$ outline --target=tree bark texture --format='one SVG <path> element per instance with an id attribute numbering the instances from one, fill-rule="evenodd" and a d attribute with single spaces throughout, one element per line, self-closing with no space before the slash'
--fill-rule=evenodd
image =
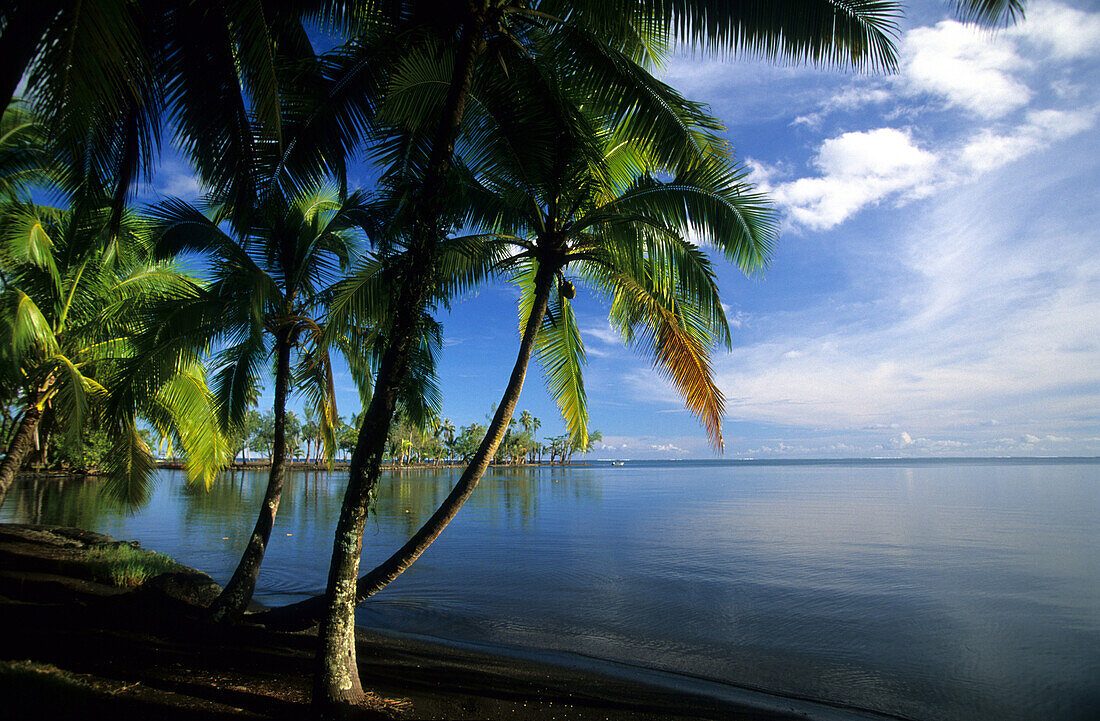
<path id="1" fill-rule="evenodd" d="M 17 474 L 25 459 L 35 445 L 35 434 L 43 413 L 33 402 L 25 410 L 3 460 L 0 464 L 0 506 L 2 506 Z"/>
<path id="2" fill-rule="evenodd" d="M 288 327 L 279 331 L 276 341 L 276 368 L 274 398 L 274 428 L 273 457 L 264 498 L 252 533 L 232 578 L 210 608 L 212 618 L 216 621 L 231 620 L 242 616 L 251 600 L 278 510 L 285 479 L 286 443 L 286 403 L 290 373 L 291 331 Z"/>
<path id="3" fill-rule="evenodd" d="M 398 388 L 407 371 L 409 352 L 419 316 L 432 291 L 437 243 L 442 237 L 441 221 L 445 183 L 478 56 L 483 48 L 485 6 L 472 14 L 463 31 L 444 108 L 417 201 L 420 208 L 410 234 L 407 267 L 398 290 L 390 338 L 379 367 L 374 394 L 363 420 L 349 470 L 349 481 L 336 530 L 325 599 L 326 608 L 319 628 L 319 646 L 312 704 L 322 717 L 344 717 L 365 699 L 357 670 L 353 612 L 357 601 L 357 579 L 368 505 L 380 475 L 382 458 L 397 399 Z"/>

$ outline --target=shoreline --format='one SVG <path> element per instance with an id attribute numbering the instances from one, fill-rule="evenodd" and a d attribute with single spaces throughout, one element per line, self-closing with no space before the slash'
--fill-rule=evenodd
<path id="1" fill-rule="evenodd" d="M 86 709 L 174 718 L 297 718 L 307 713 L 316 634 L 275 632 L 246 622 L 228 628 L 209 624 L 202 609 L 219 587 L 206 574 L 183 566 L 127 591 L 89 579 L 84 556 L 89 548 L 129 544 L 79 529 L 0 524 L 0 622 L 6 642 L 0 650 L 0 689 L 10 701 L 11 718 L 87 717 Z M 363 710 L 363 718 L 674 719 L 752 719 L 760 721 L 801 718 L 877 718 L 869 715 L 733 687 L 724 694 L 705 693 L 684 676 L 675 687 L 654 683 L 651 674 L 592 659 L 574 658 L 570 664 L 531 659 L 532 654 L 442 642 L 357 627 L 358 659 L 364 686 L 372 692 L 373 706 Z"/>
<path id="2" fill-rule="evenodd" d="M 89 478 L 100 478 L 106 474 L 99 470 L 73 469 L 69 470 L 61 469 L 21 469 L 17 475 L 24 476 L 68 478 L 72 477 Z M 384 472 L 463 470 L 466 465 L 459 463 L 418 463 L 405 465 L 383 464 L 380 469 Z M 325 463 L 309 462 L 287 462 L 286 471 L 332 472 L 345 471 L 351 466 L 349 461 L 335 461 L 331 468 Z M 568 468 L 589 466 L 588 462 L 571 462 L 569 463 L 553 463 L 490 464 L 489 468 L 494 470 L 528 468 Z M 234 463 L 226 467 L 222 472 L 269 470 L 272 466 L 268 460 Z M 164 470 L 184 470 L 185 466 L 182 462 L 171 460 L 156 460 L 156 468 Z"/>

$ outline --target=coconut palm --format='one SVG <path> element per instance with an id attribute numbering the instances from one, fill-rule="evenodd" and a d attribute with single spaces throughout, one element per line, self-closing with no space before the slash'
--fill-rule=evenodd
<path id="1" fill-rule="evenodd" d="M 718 248 L 747 272 L 760 269 L 774 235 L 774 216 L 761 197 L 746 191 L 736 167 L 716 155 L 707 133 L 689 126 L 685 136 L 711 153 L 700 154 L 671 181 L 658 182 L 647 171 L 664 167 L 626 136 L 593 126 L 594 119 L 547 101 L 539 109 L 544 122 L 500 127 L 505 138 L 527 137 L 529 143 L 500 142 L 484 156 L 493 169 L 481 180 L 469 174 L 461 194 L 469 220 L 483 232 L 450 240 L 443 252 L 446 261 L 455 247 L 484 255 L 473 266 L 491 265 L 512 275 L 523 291 L 521 310 L 523 339 L 508 387 L 473 458 L 450 495 L 426 524 L 391 558 L 359 579 L 360 602 L 391 582 L 431 544 L 471 494 L 508 433 L 531 356 L 537 353 L 579 448 L 588 442 L 586 405 L 581 377 L 583 352 L 570 303 L 572 283 L 562 279 L 562 270 L 570 266 L 610 302 L 612 319 L 629 343 L 650 353 L 656 366 L 670 376 L 719 446 L 722 399 L 710 376 L 709 349 L 714 339 L 728 342 L 729 336 L 708 257 L 683 238 L 688 232 Z M 356 301 L 367 286 L 354 279 L 343 283 L 334 301 L 330 328 L 337 328 L 341 312 L 377 302 Z M 314 599 L 296 609 L 301 617 L 317 612 L 320 602 Z M 482 276 L 473 271 L 452 287 L 460 288 Z M 530 414 L 522 422 L 526 431 L 539 425 Z M 684 103 L 670 93 L 668 99 Z"/>
<path id="2" fill-rule="evenodd" d="M 6 108 L 0 121 L 0 202 L 9 202 L 17 200 L 26 200 L 26 189 L 28 185 L 44 182 L 50 163 L 44 148 L 44 128 L 20 103 L 13 103 Z"/>
<path id="3" fill-rule="evenodd" d="M 741 4 L 682 1 L 607 2 L 482 0 L 443 14 L 435 2 L 265 2 L 261 0 L 163 0 L 153 4 L 122 0 L 12 0 L 0 8 L 0 107 L 6 107 L 25 78 L 25 94 L 51 126 L 55 146 L 70 156 L 73 181 L 92 180 L 113 189 L 116 211 L 133 182 L 151 167 L 166 119 L 210 187 L 225 187 L 238 166 L 225 158 L 244 158 L 259 150 L 251 133 L 241 131 L 244 120 L 253 116 L 265 129 L 265 138 L 292 167 L 341 175 L 346 152 L 313 153 L 286 138 L 278 107 L 288 93 L 284 71 L 314 57 L 303 19 L 343 33 L 350 39 L 342 54 L 367 53 L 369 60 L 327 66 L 340 74 L 337 91 L 325 94 L 325 112 L 302 111 L 315 129 L 310 138 L 333 149 L 353 150 L 369 114 L 384 84 L 386 61 L 403 38 L 428 36 L 448 42 L 458 59 L 454 101 L 441 129 L 461 119 L 463 95 L 459 90 L 478 56 L 506 56 L 510 37 L 522 32 L 521 24 L 556 19 L 574 29 L 597 32 L 613 47 L 627 48 L 633 58 L 651 58 L 669 36 L 725 49 L 746 49 L 763 56 L 859 63 L 888 58 L 888 41 L 880 34 L 881 19 L 896 11 L 895 3 L 872 0 L 773 3 L 752 12 Z M 960 18 L 996 26 L 1022 19 L 1025 0 L 951 0 Z M 663 38 L 635 32 L 652 17 L 667 31 Z"/>
<path id="4" fill-rule="evenodd" d="M 363 599 L 388 584 L 428 547 L 467 499 L 508 431 L 532 353 L 538 357 L 570 432 L 561 454 L 591 447 L 583 379 L 584 349 L 570 302 L 577 289 L 562 273 L 589 285 L 610 307 L 609 319 L 627 344 L 650 355 L 654 364 L 682 394 L 688 408 L 700 418 L 714 446 L 720 449 L 724 399 L 712 378 L 709 356 L 712 343 L 730 341 L 709 258 L 693 243 L 708 243 L 749 274 L 762 268 L 775 238 L 776 218 L 765 199 L 742 182 L 743 173 L 736 166 L 713 155 L 702 156 L 663 182 L 651 173 L 665 169 L 616 130 L 600 130 L 579 112 L 568 121 L 580 125 L 568 133 L 553 132 L 554 152 L 540 168 L 538 153 L 507 142 L 497 145 L 492 173 L 467 178 L 464 199 L 472 205 L 468 217 L 485 231 L 475 236 L 488 250 L 502 244 L 514 251 L 510 256 L 489 250 L 501 270 L 509 272 L 522 291 L 520 309 L 523 337 L 513 373 L 482 444 L 447 500 L 425 526 L 393 557 L 359 581 Z M 595 145 L 585 137 L 603 138 Z M 529 138 L 534 128 L 524 125 Z"/>
<path id="5" fill-rule="evenodd" d="M 243 183 L 237 161 L 272 151 L 285 152 L 279 108 L 284 89 L 278 68 L 312 54 L 301 18 L 308 4 L 274 3 L 258 1 L 166 0 L 152 5 L 125 0 L 101 0 L 91 3 L 68 0 L 46 0 L 36 3 L 17 1 L 6 6 L 0 54 L 4 61 L 0 87 L 5 104 L 22 76 L 26 83 L 25 97 L 50 129 L 50 148 L 63 165 L 61 177 L 78 205 L 105 187 L 117 216 L 134 181 L 151 171 L 164 127 L 171 127 L 177 144 L 197 166 L 208 186 L 220 192 L 231 187 L 243 194 L 233 200 L 241 207 L 260 178 Z M 258 138 L 252 131 L 252 125 L 264 129 Z"/>
<path id="6" fill-rule="evenodd" d="M 248 216 L 221 206 L 194 207 L 178 199 L 164 201 L 152 210 L 162 253 L 198 252 L 208 261 L 210 285 L 206 294 L 193 305 L 194 316 L 207 318 L 210 339 L 224 345 L 213 360 L 215 371 L 214 389 L 219 405 L 219 419 L 226 428 L 240 425 L 258 393 L 259 376 L 268 360 L 272 358 L 274 429 L 269 480 L 257 521 L 234 575 L 210 610 L 217 620 L 241 615 L 250 600 L 277 513 L 284 482 L 288 443 L 286 402 L 293 383 L 304 393 L 317 418 L 324 455 L 330 462 L 336 450 L 335 431 L 337 420 L 329 347 L 321 343 L 325 293 L 348 263 L 357 246 L 356 216 L 362 206 L 359 193 L 343 199 L 335 189 L 323 187 L 286 199 L 274 193 Z M 364 361 L 351 345 L 343 345 L 353 369 L 361 368 Z M 230 216 L 245 220 L 236 233 L 223 228 L 223 221 Z"/>
<path id="7" fill-rule="evenodd" d="M 0 370 L 7 396 L 18 397 L 23 413 L 0 467 L 0 503 L 31 447 L 46 445 L 39 428 L 44 415 L 52 419 L 50 426 L 68 447 L 78 447 L 86 430 L 103 429 L 113 443 L 102 461 L 108 474 L 107 490 L 120 498 L 140 503 L 155 465 L 136 421 L 142 417 L 163 437 L 172 437 L 185 451 L 190 479 L 209 483 L 229 458 L 228 445 L 215 425 L 201 361 L 204 344 L 163 337 L 164 328 L 172 326 L 174 309 L 201 294 L 201 288 L 169 262 L 155 260 L 147 221 L 125 212 L 115 233 L 109 230 L 106 204 L 94 212 L 64 211 L 23 202 L 9 205 L 3 218 L 0 257 L 7 285 L 0 294 Z"/>
<path id="8" fill-rule="evenodd" d="M 639 65 L 654 62 L 675 38 L 768 57 L 891 67 L 895 61 L 890 37 L 895 6 L 888 2 L 822 2 L 768 5 L 765 11 L 749 13 L 739 3 L 543 2 L 534 8 L 522 2 L 482 0 L 429 16 L 424 10 L 435 3 L 395 3 L 427 21 L 421 44 L 409 46 L 390 82 L 377 122 L 401 129 L 389 147 L 390 157 L 401 157 L 401 214 L 407 260 L 388 331 L 389 337 L 351 465 L 350 479 L 337 528 L 327 588 L 328 608 L 322 624 L 314 702 L 331 710 L 363 698 L 355 661 L 353 609 L 357 599 L 350 580 L 357 575 L 368 503 L 379 477 L 385 442 L 418 317 L 434 295 L 442 243 L 454 218 L 447 213 L 454 181 L 455 149 L 463 134 L 492 133 L 492 124 L 480 127 L 463 121 L 474 86 L 487 93 L 517 90 L 509 79 L 516 69 L 542 57 L 565 73 L 586 79 L 586 102 L 633 126 L 632 137 L 654 148 L 667 163 L 683 159 L 690 146 L 668 141 L 682 130 L 683 114 L 669 113 L 659 88 Z M 460 155 L 465 165 L 477 169 L 477 156 Z"/>

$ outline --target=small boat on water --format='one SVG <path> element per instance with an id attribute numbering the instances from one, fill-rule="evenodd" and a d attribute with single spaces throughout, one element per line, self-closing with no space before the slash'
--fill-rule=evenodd
<path id="1" fill-rule="evenodd" d="M 615 460 L 611 461 L 611 466 L 623 466 L 625 465 L 625 461 L 614 461 Z"/>

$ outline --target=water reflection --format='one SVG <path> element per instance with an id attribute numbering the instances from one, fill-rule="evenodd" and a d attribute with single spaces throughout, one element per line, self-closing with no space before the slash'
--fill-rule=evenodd
<path id="1" fill-rule="evenodd" d="M 494 519 L 530 521 L 538 512 L 541 495 L 559 498 L 569 497 L 579 502 L 599 501 L 599 489 L 590 472 L 563 473 L 558 469 L 526 467 L 509 468 L 490 468 L 467 503 L 467 508 L 484 510 Z M 385 472 L 380 480 L 371 511 L 372 515 L 397 520 L 401 526 L 412 532 L 418 529 L 442 503 L 461 474 L 461 468 L 411 469 Z M 268 477 L 265 470 L 234 470 L 226 473 L 208 490 L 200 486 L 183 486 L 178 489 L 190 520 L 234 522 L 244 511 L 257 509 L 263 497 Z M 345 474 L 316 471 L 295 471 L 288 474 L 280 507 L 280 515 L 293 516 L 305 513 L 314 517 L 335 518 L 342 502 L 346 479 Z M 36 482 L 35 485 L 49 486 L 52 481 Z"/>
<path id="2" fill-rule="evenodd" d="M 11 490 L 3 508 L 3 520 L 34 524 L 74 526 L 91 529 L 100 527 L 106 517 L 128 515 L 142 510 L 113 499 L 102 492 L 102 485 L 95 479 L 89 479 L 82 476 L 43 475 L 39 476 L 20 476 Z"/>
<path id="3" fill-rule="evenodd" d="M 445 534 L 405 575 L 359 610 L 359 623 L 441 638 L 581 654 L 923 719 L 1086 719 L 1100 702 L 1100 463 L 944 463 L 907 464 L 633 464 L 620 468 L 493 468 Z M 163 473 L 146 509 L 133 515 L 96 495 L 95 485 L 66 480 L 21 479 L 0 514 L 0 519 L 72 524 L 142 541 L 226 580 L 247 538 L 268 477 L 261 471 L 236 471 L 207 491 L 187 488 L 182 473 Z M 261 600 L 279 603 L 322 590 L 344 486 L 343 475 L 297 471 L 290 476 L 258 589 Z M 426 520 L 455 484 L 459 470 L 405 470 L 383 477 L 367 529 L 363 563 L 367 568 L 391 554 Z"/>

